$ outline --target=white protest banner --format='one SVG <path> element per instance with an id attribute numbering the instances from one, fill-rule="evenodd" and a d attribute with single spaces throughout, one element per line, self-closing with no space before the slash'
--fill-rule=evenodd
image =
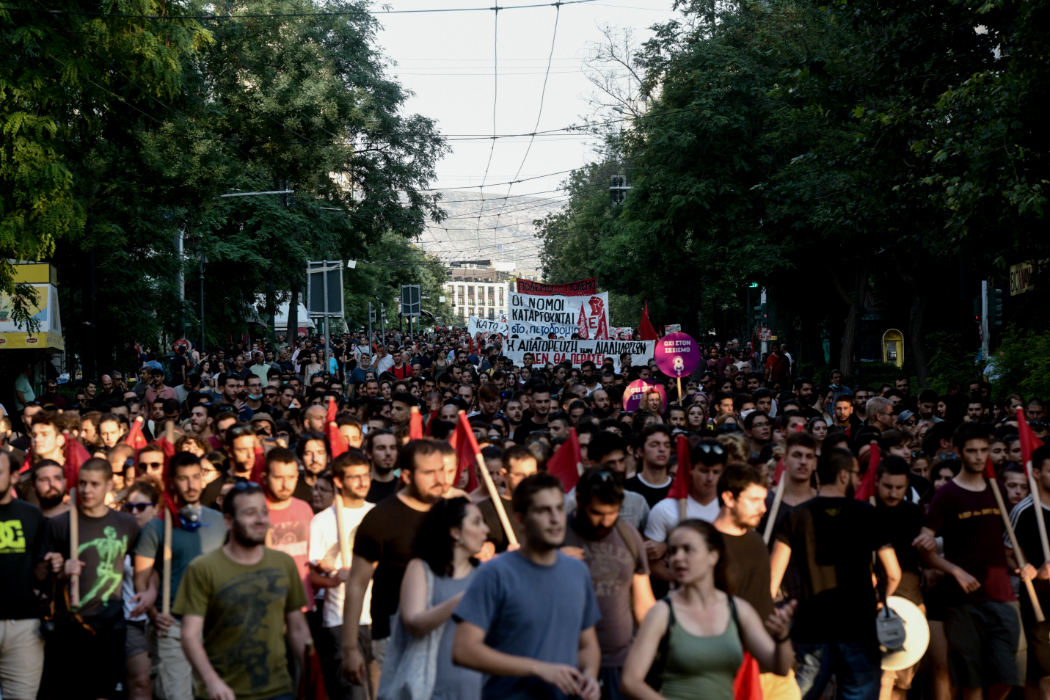
<path id="1" fill-rule="evenodd" d="M 468 324 L 468 334 L 472 339 L 480 332 L 486 339 L 490 334 L 497 333 L 506 336 L 508 332 L 508 323 L 505 317 L 493 320 L 470 316 Z"/>
<path id="2" fill-rule="evenodd" d="M 634 339 L 634 329 L 631 327 L 611 327 L 609 331 L 610 339 L 619 340 L 630 340 Z"/>
<path id="3" fill-rule="evenodd" d="M 609 337 L 608 292 L 597 292 L 597 280 L 593 278 L 565 284 L 549 285 L 518 278 L 515 293 L 510 294 L 510 324 L 509 331 L 511 335 L 568 338 L 575 334 L 584 339 L 605 339 Z"/>
<path id="4" fill-rule="evenodd" d="M 673 333 L 681 332 L 681 324 L 669 324 L 665 326 L 665 335 Z"/>
<path id="5" fill-rule="evenodd" d="M 654 355 L 655 341 L 578 340 L 553 340 L 541 338 L 508 338 L 502 353 L 517 365 L 521 365 L 525 353 L 532 353 L 535 365 L 542 366 L 547 363 L 559 363 L 569 360 L 575 366 L 580 366 L 582 362 L 590 360 L 600 367 L 606 358 L 611 358 L 617 367 L 620 363 L 621 353 L 630 353 L 633 366 L 645 366 Z"/>

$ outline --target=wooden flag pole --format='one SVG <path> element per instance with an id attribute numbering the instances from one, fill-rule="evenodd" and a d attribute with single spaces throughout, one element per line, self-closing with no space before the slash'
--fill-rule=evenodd
<path id="1" fill-rule="evenodd" d="M 1016 562 L 1019 568 L 1023 568 L 1026 563 L 1023 553 L 1019 545 L 1007 511 L 996 479 L 990 478 L 988 482 L 992 490 L 1010 540 Z M 1044 622 L 1045 618 L 1031 580 L 1024 582 L 1032 604 L 1035 617 L 1037 622 Z"/>
<path id="2" fill-rule="evenodd" d="M 477 447 L 476 442 L 472 440 L 472 445 L 475 451 L 475 455 L 479 470 L 484 481 L 493 503 L 502 526 L 506 534 L 509 544 L 516 546 L 519 544 L 503 504 L 503 500 L 496 488 L 480 451 Z M 466 419 L 465 411 L 460 410 L 459 414 L 461 422 Z"/>
<path id="3" fill-rule="evenodd" d="M 677 401 L 678 405 L 682 406 L 682 389 L 681 378 L 679 375 L 677 378 L 677 390 L 678 394 L 677 397 Z"/>
<path id="4" fill-rule="evenodd" d="M 687 518 L 687 499 L 678 499 L 679 513 L 679 523 L 684 522 Z"/>
<path id="5" fill-rule="evenodd" d="M 783 498 L 786 485 L 786 481 L 785 474 L 781 474 L 781 478 L 777 484 L 773 502 L 768 514 L 766 527 L 762 537 L 767 546 L 770 540 L 776 519 Z"/>
<path id="6" fill-rule="evenodd" d="M 75 561 L 78 560 L 79 541 L 79 524 L 78 519 L 77 488 L 73 488 L 69 491 L 71 500 L 70 517 L 70 559 Z M 79 574 L 75 574 L 70 577 L 70 606 L 75 611 L 80 607 Z"/>
<path id="7" fill-rule="evenodd" d="M 162 613 L 166 615 L 170 614 L 171 598 L 172 541 L 172 529 L 173 525 L 171 509 L 164 504 L 164 531 L 162 573 L 163 579 L 162 602 Z M 170 445 L 174 445 L 174 421 L 166 421 L 166 438 Z M 171 486 L 166 483 L 162 485 L 166 491 Z"/>
<path id="8" fill-rule="evenodd" d="M 349 569 L 351 565 L 351 548 L 349 540 L 349 535 L 343 515 L 344 508 L 342 488 L 340 488 L 334 499 L 337 522 L 337 529 L 341 555 L 343 568 Z M 330 427 L 336 427 L 336 422 L 330 422 Z"/>

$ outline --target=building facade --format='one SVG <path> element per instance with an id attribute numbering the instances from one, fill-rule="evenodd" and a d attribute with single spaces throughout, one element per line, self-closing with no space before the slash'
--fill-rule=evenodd
<path id="1" fill-rule="evenodd" d="M 509 303 L 509 294 L 513 292 L 516 275 L 511 271 L 498 271 L 489 260 L 451 262 L 448 269 L 445 288 L 456 318 L 455 325 L 466 325 L 470 316 L 488 319 L 496 319 L 508 313 Z"/>

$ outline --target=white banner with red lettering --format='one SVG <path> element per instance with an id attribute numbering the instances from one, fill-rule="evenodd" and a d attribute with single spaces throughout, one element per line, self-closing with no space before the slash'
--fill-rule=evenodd
<path id="1" fill-rule="evenodd" d="M 510 314 L 508 331 L 511 335 L 568 339 L 574 334 L 585 340 L 604 340 L 609 338 L 609 301 L 607 292 L 598 292 L 595 278 L 565 284 L 549 285 L 518 278 L 515 293 L 510 294 Z"/>

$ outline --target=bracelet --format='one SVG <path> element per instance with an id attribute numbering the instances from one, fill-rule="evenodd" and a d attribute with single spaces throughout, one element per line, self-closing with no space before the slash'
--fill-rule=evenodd
<path id="1" fill-rule="evenodd" d="M 779 645 L 788 641 L 790 641 L 790 633 L 789 633 L 782 638 L 776 638 L 774 637 L 772 638 L 775 643 Z"/>

